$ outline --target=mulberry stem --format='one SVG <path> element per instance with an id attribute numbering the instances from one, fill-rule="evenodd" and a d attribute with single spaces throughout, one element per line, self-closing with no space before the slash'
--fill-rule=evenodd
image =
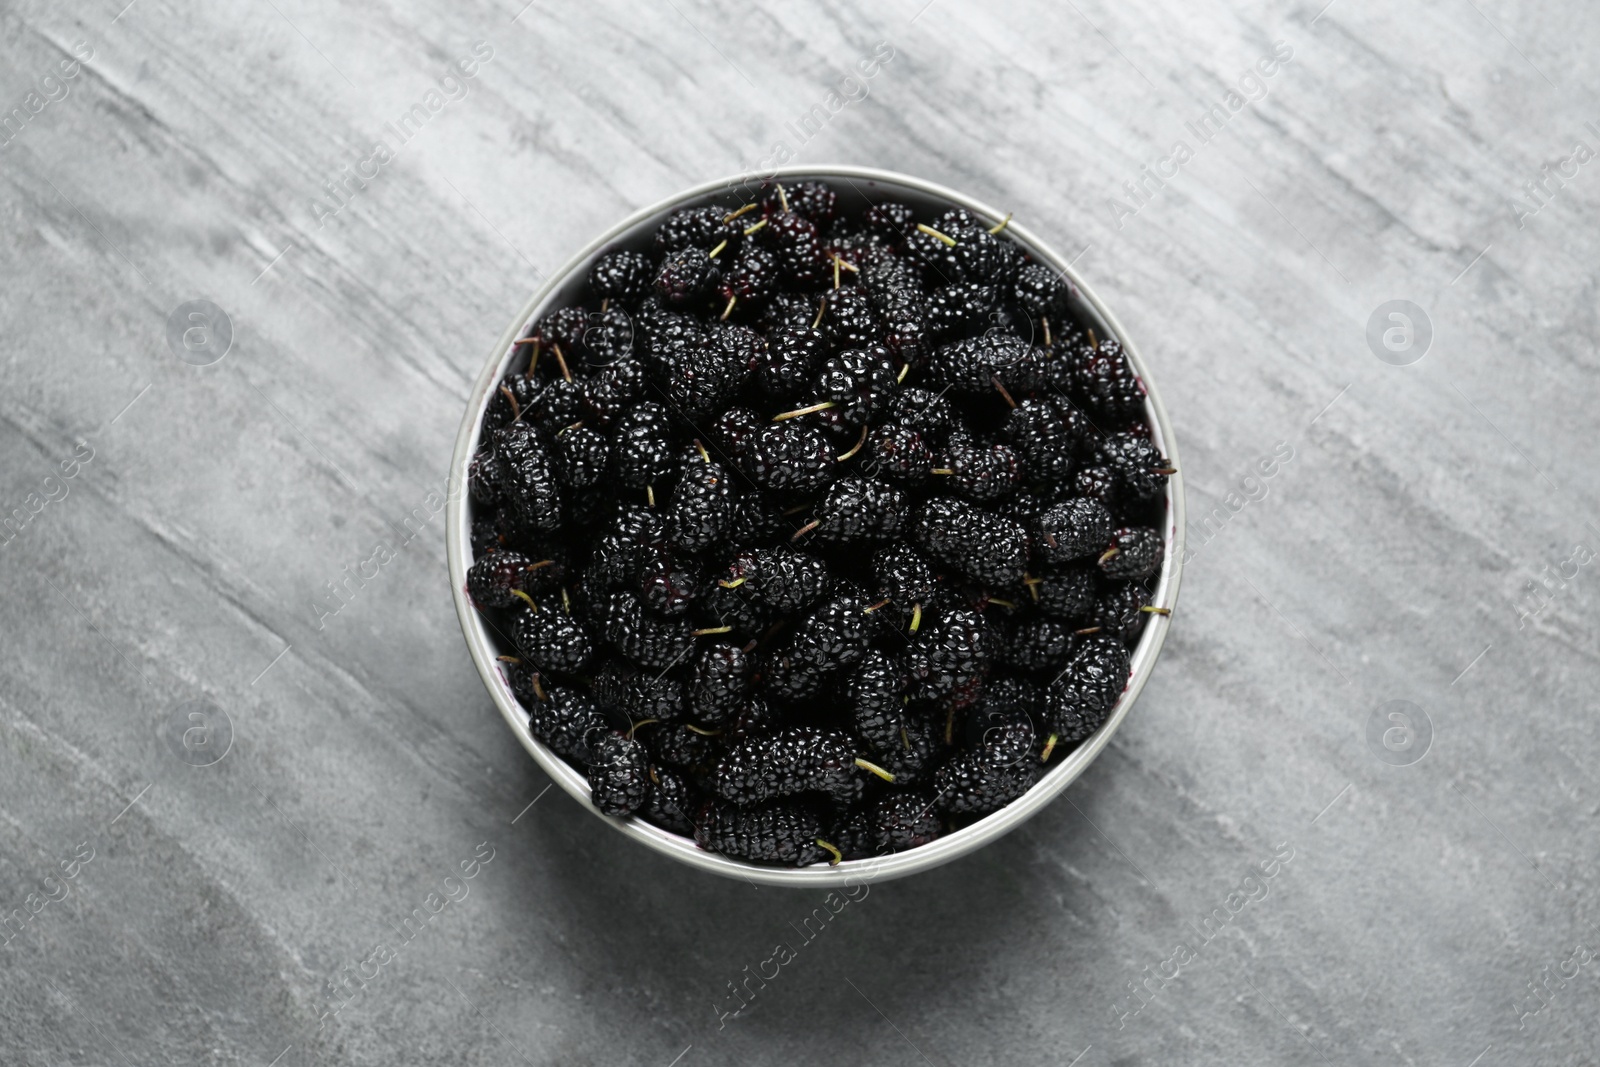
<path id="1" fill-rule="evenodd" d="M 855 445 L 845 453 L 840 455 L 836 458 L 838 462 L 845 462 L 857 454 L 863 447 L 867 439 L 868 427 L 863 426 L 860 437 Z"/>
<path id="2" fill-rule="evenodd" d="M 856 766 L 873 774 L 889 782 L 895 781 L 895 777 L 892 773 L 877 765 L 867 760 L 857 757 L 854 762 Z"/>
<path id="3" fill-rule="evenodd" d="M 773 417 L 772 421 L 777 422 L 836 407 L 836 401 L 826 401 L 798 409 L 782 413 Z"/>

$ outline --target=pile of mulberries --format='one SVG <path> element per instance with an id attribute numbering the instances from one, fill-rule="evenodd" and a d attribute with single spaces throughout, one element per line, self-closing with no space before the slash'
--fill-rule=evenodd
<path id="1" fill-rule="evenodd" d="M 915 848 L 1013 801 L 1102 724 L 1129 679 L 1129 653 L 1149 617 L 1149 589 L 1162 564 L 1167 461 L 1152 441 L 1141 383 L 1115 337 L 1099 336 L 1075 317 L 1072 286 L 990 224 L 958 208 L 923 220 L 907 205 L 882 202 L 848 218 L 825 183 L 770 184 L 745 207 L 701 206 L 672 213 L 647 245 L 606 252 L 591 267 L 585 300 L 530 323 L 483 414 L 481 450 L 470 463 L 473 562 L 467 592 L 502 640 L 502 664 L 536 737 L 587 775 L 600 812 L 641 818 L 731 857 L 790 866 Z"/>

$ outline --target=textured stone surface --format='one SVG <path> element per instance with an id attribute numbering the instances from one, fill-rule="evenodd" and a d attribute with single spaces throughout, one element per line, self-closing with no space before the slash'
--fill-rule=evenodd
<path id="1" fill-rule="evenodd" d="M 1576 562 L 1596 547 L 1596 275 L 1600 172 L 1573 144 L 1599 149 L 1595 26 L 1582 4 L 1175 4 L 899 2 L 856 13 L 835 5 L 455 3 L 23 3 L 0 10 L 0 114 L 18 108 L 0 156 L 0 509 L 31 515 L 0 550 L 0 913 L 18 912 L 0 949 L 0 1063 L 229 1065 L 963 1063 L 1578 1063 L 1600 1043 L 1600 961 L 1567 963 L 1579 943 L 1599 951 L 1596 569 Z M 868 893 L 805 939 L 816 896 L 700 877 L 630 845 L 554 790 L 507 733 L 467 661 L 445 581 L 441 517 L 429 517 L 470 382 L 507 318 L 546 271 L 622 214 L 692 183 L 773 158 L 778 141 L 800 162 L 861 162 L 928 176 L 1007 208 L 1068 253 L 1143 345 L 1176 424 L 1196 524 L 1180 608 L 1162 663 L 1115 744 L 1052 808 L 978 856 Z M 181 362 L 166 341 L 168 315 L 199 298 L 228 311 L 233 346 L 208 367 Z M 1368 317 L 1395 298 L 1425 308 L 1434 339 L 1421 361 L 1395 367 L 1368 348 Z M 1383 763 L 1366 725 L 1392 699 L 1426 710 L 1432 749 L 1409 767 Z M 792 126 L 882 40 L 895 56 L 804 145 Z M 380 137 L 393 155 L 337 214 L 322 185 L 370 159 Z M 336 616 L 316 606 L 383 544 L 395 554 Z M 1573 175 L 1545 206 L 1515 199 L 1546 165 Z M 421 102 L 427 121 L 404 143 L 385 126 Z M 481 41 L 475 76 L 426 96 Z M 75 49 L 90 57 L 71 80 L 43 82 Z M 1291 455 L 1266 482 L 1250 476 L 1279 447 Z M 1240 85 L 1275 45 L 1289 62 Z"/>

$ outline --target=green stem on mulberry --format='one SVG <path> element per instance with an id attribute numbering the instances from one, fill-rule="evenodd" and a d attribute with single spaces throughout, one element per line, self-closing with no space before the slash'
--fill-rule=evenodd
<path id="1" fill-rule="evenodd" d="M 830 853 L 832 857 L 829 862 L 829 866 L 836 866 L 843 860 L 842 851 L 832 844 L 818 837 L 815 842 L 818 846 Z"/>
<path id="2" fill-rule="evenodd" d="M 779 414 L 773 417 L 772 421 L 777 422 L 837 407 L 837 403 L 833 401 L 822 402 Z"/>
<path id="3" fill-rule="evenodd" d="M 952 247 L 956 245 L 957 240 L 923 223 L 918 223 L 916 229 L 921 232 L 937 239 L 948 246 Z"/>
<path id="4" fill-rule="evenodd" d="M 868 426 L 863 426 L 860 437 L 855 445 L 848 451 L 836 457 L 838 462 L 845 462 L 854 456 L 861 450 L 867 440 Z"/>
<path id="5" fill-rule="evenodd" d="M 1008 212 L 999 224 L 987 230 L 990 235 L 997 235 L 1003 231 L 1009 224 L 1013 217 L 1013 213 Z"/>
<path id="6" fill-rule="evenodd" d="M 895 782 L 895 775 L 883 768 L 863 758 L 857 757 L 854 762 L 857 767 L 875 775 L 886 781 Z"/>

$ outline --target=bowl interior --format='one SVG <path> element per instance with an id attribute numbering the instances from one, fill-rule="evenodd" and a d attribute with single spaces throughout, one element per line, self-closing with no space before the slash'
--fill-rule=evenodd
<path id="1" fill-rule="evenodd" d="M 942 864 L 998 838 L 1042 808 L 1083 771 L 1115 733 L 1147 679 L 1170 624 L 1170 617 L 1153 613 L 1132 655 L 1130 682 L 1100 730 L 1056 763 L 1028 793 L 1003 809 L 927 845 L 896 855 L 791 869 L 752 864 L 699 849 L 693 841 L 636 818 L 604 817 L 591 807 L 586 777 L 538 741 L 495 656 L 509 653 L 511 642 L 472 606 L 465 593 L 465 570 L 471 564 L 470 537 L 473 503 L 464 491 L 467 464 L 480 445 L 481 419 L 492 390 L 505 374 L 527 362 L 512 343 L 548 312 L 579 302 L 585 293 L 589 268 L 600 255 L 618 249 L 646 248 L 658 225 L 674 210 L 714 203 L 734 209 L 751 199 L 760 180 L 733 179 L 706 184 L 634 214 L 587 246 L 548 279 L 503 334 L 474 388 L 460 432 L 451 469 L 447 548 L 457 611 L 476 666 L 504 718 L 527 751 L 562 788 L 614 828 L 650 847 L 703 870 L 758 883 L 804 887 L 847 885 L 894 878 Z M 860 168 L 781 167 L 774 175 L 786 181 L 813 179 L 830 182 L 839 195 L 841 213 L 855 214 L 874 203 L 893 200 L 910 204 L 923 218 L 957 205 L 998 223 L 1005 215 L 960 194 L 908 176 Z M 1111 314 L 1060 256 L 1013 220 L 1007 227 L 1012 239 L 1073 283 L 1075 315 L 1100 336 L 1117 336 L 1148 389 L 1146 413 L 1155 441 L 1175 468 L 1179 465 L 1167 417 L 1137 349 Z M 1166 556 L 1151 598 L 1151 606 L 1169 609 L 1175 604 L 1183 550 L 1183 501 L 1181 473 L 1169 478 L 1165 514 Z"/>

